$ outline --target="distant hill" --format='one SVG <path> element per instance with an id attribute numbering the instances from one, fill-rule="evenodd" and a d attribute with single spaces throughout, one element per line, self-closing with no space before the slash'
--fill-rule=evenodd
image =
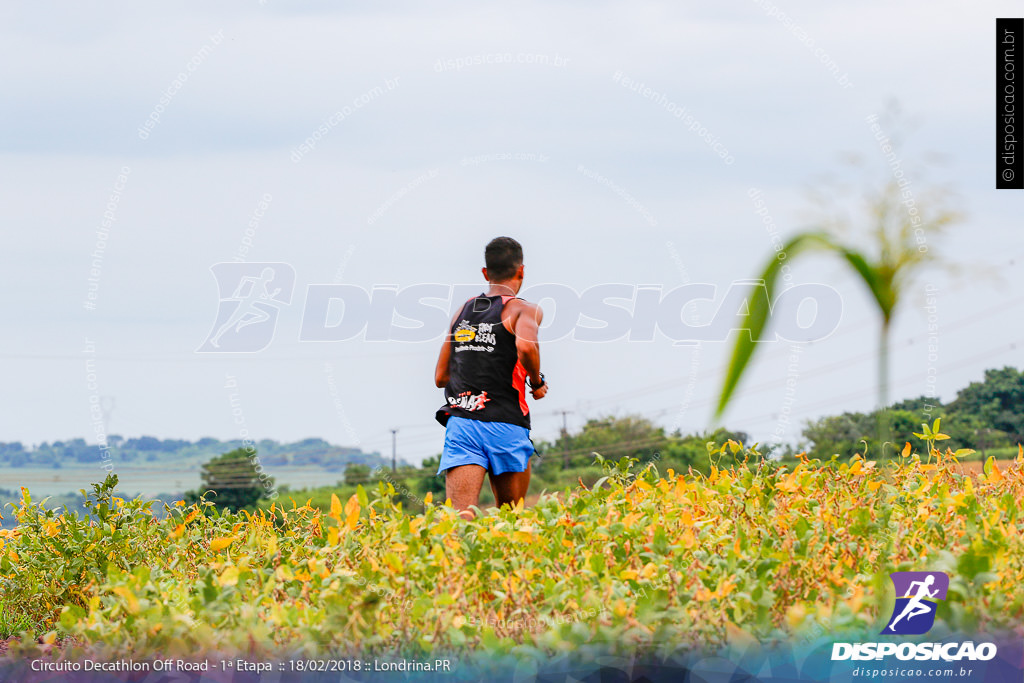
<path id="1" fill-rule="evenodd" d="M 209 437 L 202 438 L 195 442 L 175 439 L 160 439 L 148 436 L 126 439 L 119 435 L 110 435 L 109 440 L 111 458 L 115 464 L 131 464 L 135 466 L 203 463 L 216 456 L 242 446 L 241 440 L 223 441 Z M 292 443 L 281 443 L 267 438 L 256 443 L 258 456 L 264 465 L 315 466 L 331 471 L 343 471 L 348 463 L 358 463 L 373 466 L 386 463 L 378 452 L 367 453 L 358 448 L 333 445 L 319 438 L 310 438 Z M 25 448 L 21 442 L 0 443 L 0 467 L 46 467 L 55 469 L 97 463 L 102 458 L 97 444 L 87 444 L 84 439 L 77 438 L 67 441 L 44 442 L 33 448 Z"/>

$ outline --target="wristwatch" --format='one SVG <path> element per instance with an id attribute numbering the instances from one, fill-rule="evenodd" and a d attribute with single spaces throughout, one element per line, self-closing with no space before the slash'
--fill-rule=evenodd
<path id="1" fill-rule="evenodd" d="M 529 388 L 533 391 L 542 387 L 546 384 L 545 376 L 544 376 L 543 372 L 540 373 L 541 383 L 535 387 L 531 383 L 529 378 L 527 377 L 526 381 Z"/>

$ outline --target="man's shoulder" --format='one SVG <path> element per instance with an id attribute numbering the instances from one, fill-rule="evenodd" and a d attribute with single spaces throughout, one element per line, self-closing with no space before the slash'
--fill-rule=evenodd
<path id="1" fill-rule="evenodd" d="M 506 302 L 502 318 L 505 328 L 510 332 L 514 334 L 521 318 L 524 314 L 539 321 L 542 314 L 542 310 L 538 304 L 519 298 L 513 298 Z"/>
<path id="2" fill-rule="evenodd" d="M 519 313 L 525 311 L 535 311 L 540 308 L 538 304 L 526 300 L 518 297 L 516 297 L 508 300 L 505 305 L 506 311 Z"/>

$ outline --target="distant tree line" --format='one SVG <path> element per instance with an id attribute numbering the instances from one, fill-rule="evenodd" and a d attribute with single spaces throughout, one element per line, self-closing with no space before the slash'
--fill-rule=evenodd
<path id="1" fill-rule="evenodd" d="M 919 443 L 912 433 L 921 431 L 921 424 L 941 416 L 941 431 L 951 437 L 949 442 L 956 448 L 972 448 L 983 456 L 992 450 L 1011 448 L 1024 441 L 1024 372 L 1008 366 L 1001 369 L 985 370 L 983 382 L 973 382 L 958 392 L 955 399 L 947 403 L 923 396 L 894 403 L 888 410 L 892 446 L 886 449 L 886 455 L 891 455 L 906 442 Z M 824 417 L 808 423 L 804 429 L 801 449 L 816 457 L 828 458 L 833 454 L 848 456 L 868 450 L 868 457 L 880 457 L 881 449 L 875 434 L 879 411 L 867 413 L 849 412 L 840 415 Z"/>
<path id="2" fill-rule="evenodd" d="M 202 462 L 243 445 L 240 440 L 223 441 L 210 437 L 204 437 L 194 442 L 180 439 L 161 439 L 150 436 L 127 438 L 114 434 L 107 437 L 114 463 L 151 464 L 169 463 L 176 466 L 188 461 Z M 373 466 L 383 461 L 378 452 L 366 453 L 358 448 L 333 445 L 320 438 L 309 438 L 291 443 L 281 443 L 267 438 L 256 443 L 262 461 L 266 465 L 318 466 L 328 470 L 342 471 L 349 461 Z M 20 442 L 0 442 L 0 467 L 38 467 L 61 468 L 96 463 L 100 457 L 97 444 L 88 444 L 81 437 L 65 441 L 44 442 L 34 447 L 27 447 Z"/>
<path id="3" fill-rule="evenodd" d="M 974 382 L 959 391 L 955 399 L 947 403 L 923 396 L 894 403 L 888 410 L 892 449 L 900 449 L 905 441 L 916 442 L 912 432 L 920 431 L 921 424 L 942 417 L 942 429 L 958 448 L 971 448 L 983 454 L 994 449 L 1005 449 L 1024 442 L 1024 372 L 1010 366 L 986 370 L 982 381 Z M 667 433 L 665 429 L 639 416 L 589 419 L 578 432 L 564 434 L 552 441 L 538 441 L 537 450 L 549 471 L 590 466 L 595 451 L 609 459 L 625 455 L 667 467 L 704 469 L 709 466 L 706 442 L 730 439 L 749 443 L 746 433 L 724 429 L 698 434 Z M 256 443 L 260 461 L 266 466 L 317 466 L 329 471 L 344 471 L 348 483 L 365 483 L 376 479 L 370 472 L 380 466 L 390 472 L 390 463 L 377 452 L 365 453 L 358 448 L 335 446 L 317 437 L 283 444 L 267 438 Z M 882 454 L 877 435 L 878 411 L 866 412 L 846 412 L 808 422 L 803 429 L 801 443 L 777 451 L 789 455 L 800 449 L 815 457 L 848 456 L 868 450 L 869 458 Z M 202 463 L 242 446 L 241 441 L 222 441 L 209 437 L 193 441 L 142 436 L 128 439 L 111 434 L 108 440 L 115 463 L 166 463 L 178 466 L 187 461 Z M 98 447 L 78 438 L 65 441 L 44 442 L 30 449 L 19 442 L 0 442 L 0 467 L 59 467 L 98 462 Z"/>

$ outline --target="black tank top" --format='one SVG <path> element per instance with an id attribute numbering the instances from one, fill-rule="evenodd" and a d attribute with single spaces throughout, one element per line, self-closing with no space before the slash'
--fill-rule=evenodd
<path id="1" fill-rule="evenodd" d="M 515 335 L 507 330 L 501 321 L 505 303 L 514 297 L 501 295 L 489 296 L 482 294 L 466 302 L 451 328 L 451 354 L 449 364 L 449 381 L 445 389 L 446 405 L 437 411 L 436 418 L 442 425 L 446 424 L 449 415 L 484 421 L 509 423 L 530 429 L 530 418 L 525 386 L 526 370 L 519 361 Z"/>

